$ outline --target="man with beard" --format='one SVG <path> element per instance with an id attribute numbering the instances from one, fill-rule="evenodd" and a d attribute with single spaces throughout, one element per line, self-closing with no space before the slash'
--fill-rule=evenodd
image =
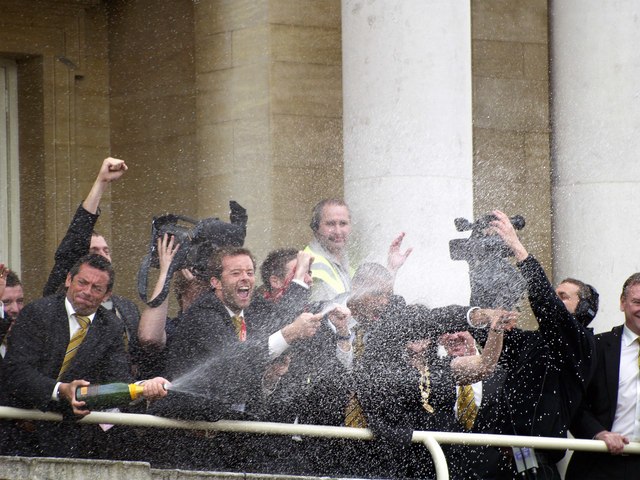
<path id="1" fill-rule="evenodd" d="M 620 310 L 624 315 L 624 324 L 614 327 L 611 331 L 598 334 L 596 338 L 597 360 L 596 372 L 588 388 L 582 404 L 571 425 L 571 433 L 578 438 L 604 440 L 609 453 L 589 452 L 574 452 L 567 470 L 566 478 L 571 480 L 580 479 L 626 479 L 637 478 L 640 470 L 640 455 L 624 455 L 624 447 L 631 441 L 640 441 L 640 425 L 638 411 L 639 380 L 640 296 L 640 273 L 634 273 L 623 284 L 620 300 Z"/>
<path id="2" fill-rule="evenodd" d="M 167 346 L 166 377 L 172 380 L 175 389 L 166 400 L 157 403 L 153 411 L 160 415 L 199 420 L 236 419 L 253 419 L 260 408 L 262 377 L 269 360 L 270 342 L 268 336 L 256 328 L 254 320 L 245 313 L 250 305 L 255 284 L 255 262 L 249 250 L 241 247 L 221 247 L 214 252 L 209 263 L 211 291 L 200 295 L 192 304 L 175 330 L 171 344 Z M 176 448 L 168 460 L 170 465 L 185 468 L 258 470 L 261 449 L 254 447 L 256 440 L 249 435 L 218 434 L 209 439 L 198 432 L 177 432 L 172 438 Z M 302 321 L 309 324 L 319 323 L 320 316 L 303 312 Z"/>

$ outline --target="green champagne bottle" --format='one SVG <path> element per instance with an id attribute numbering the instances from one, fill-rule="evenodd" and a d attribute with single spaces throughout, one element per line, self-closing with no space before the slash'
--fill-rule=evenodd
<path id="1" fill-rule="evenodd" d="M 87 409 L 91 410 L 100 409 L 106 409 L 125 406 L 134 400 L 141 398 L 143 391 L 143 386 L 138 384 L 112 383 L 111 384 L 93 385 L 78 387 L 76 391 L 76 399 L 79 401 L 84 401 Z"/>

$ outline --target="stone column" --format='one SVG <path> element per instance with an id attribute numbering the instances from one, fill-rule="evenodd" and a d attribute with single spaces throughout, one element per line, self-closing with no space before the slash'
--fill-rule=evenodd
<path id="1" fill-rule="evenodd" d="M 434 0 L 400 0 L 379 2 L 342 1 L 344 122 L 344 157 L 345 197 L 352 210 L 356 248 L 352 254 L 357 261 L 385 261 L 388 244 L 398 232 L 406 231 L 405 246 L 413 246 L 414 252 L 398 277 L 395 290 L 411 301 L 421 301 L 433 306 L 455 302 L 468 302 L 469 290 L 466 262 L 451 261 L 449 254 L 449 239 L 462 236 L 454 230 L 454 217 L 472 217 L 472 147 L 470 6 L 468 1 Z"/>
<path id="2" fill-rule="evenodd" d="M 618 310 L 618 300 L 623 282 L 631 273 L 640 270 L 640 257 L 637 252 L 640 240 L 640 225 L 636 220 L 636 210 L 640 202 L 640 163 L 637 158 L 640 147 L 640 91 L 637 80 L 640 76 L 640 34 L 637 19 L 640 14 L 640 4 L 633 0 L 610 2 L 574 0 L 551 2 L 551 38 L 553 153 L 555 168 L 555 183 L 553 192 L 555 247 L 554 271 L 557 281 L 569 275 L 593 284 L 601 295 L 600 311 L 593 325 L 598 333 L 624 321 Z"/>

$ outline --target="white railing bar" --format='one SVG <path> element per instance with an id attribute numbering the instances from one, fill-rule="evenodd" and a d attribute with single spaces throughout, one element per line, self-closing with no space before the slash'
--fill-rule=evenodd
<path id="1" fill-rule="evenodd" d="M 427 434 L 423 437 L 422 441 L 429 451 L 433 459 L 436 472 L 436 476 L 437 480 L 449 480 L 449 473 L 447 460 L 440 445 L 432 435 Z"/>
<path id="2" fill-rule="evenodd" d="M 100 423 L 148 427 L 235 432 L 287 435 L 302 435 L 316 437 L 353 439 L 354 440 L 372 440 L 374 436 L 369 429 L 329 426 L 265 422 L 222 420 L 215 422 L 179 420 L 153 416 L 154 415 L 108 412 L 93 412 L 79 421 L 79 423 L 93 424 Z M 416 443 L 424 443 L 429 437 L 442 444 L 485 445 L 508 447 L 514 446 L 539 448 L 555 450 L 575 450 L 601 452 L 608 452 L 605 443 L 599 440 L 593 440 L 507 435 L 422 431 L 413 431 L 412 441 Z M 42 421 L 62 421 L 62 414 L 0 406 L 0 418 Z M 640 454 L 640 443 L 633 442 L 625 446 L 624 453 L 631 454 Z"/>

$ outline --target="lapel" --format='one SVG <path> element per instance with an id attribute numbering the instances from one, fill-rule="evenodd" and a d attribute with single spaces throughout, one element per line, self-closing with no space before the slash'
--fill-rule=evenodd
<path id="1" fill-rule="evenodd" d="M 51 316 L 51 320 L 45 324 L 49 326 L 49 337 L 51 341 L 51 346 L 52 364 L 56 370 L 54 377 L 57 377 L 63 362 L 69 342 L 70 338 L 69 322 L 65 305 L 65 296 L 61 294 L 55 304 L 55 313 Z"/>
<path id="2" fill-rule="evenodd" d="M 603 345 L 599 360 L 603 361 L 607 392 L 612 400 L 610 403 L 611 418 L 614 418 L 617 401 L 620 363 L 620 353 L 622 338 L 622 325 L 616 327 L 608 334 L 602 337 Z"/>
<path id="3" fill-rule="evenodd" d="M 64 375 L 64 379 L 75 379 L 87 377 L 88 372 L 97 372 L 96 367 L 109 352 L 108 351 L 112 346 L 113 331 L 115 331 L 111 322 L 117 320 L 117 318 L 111 318 L 114 314 L 100 307 L 90 325 L 86 335 L 75 356 L 69 368 Z"/>

